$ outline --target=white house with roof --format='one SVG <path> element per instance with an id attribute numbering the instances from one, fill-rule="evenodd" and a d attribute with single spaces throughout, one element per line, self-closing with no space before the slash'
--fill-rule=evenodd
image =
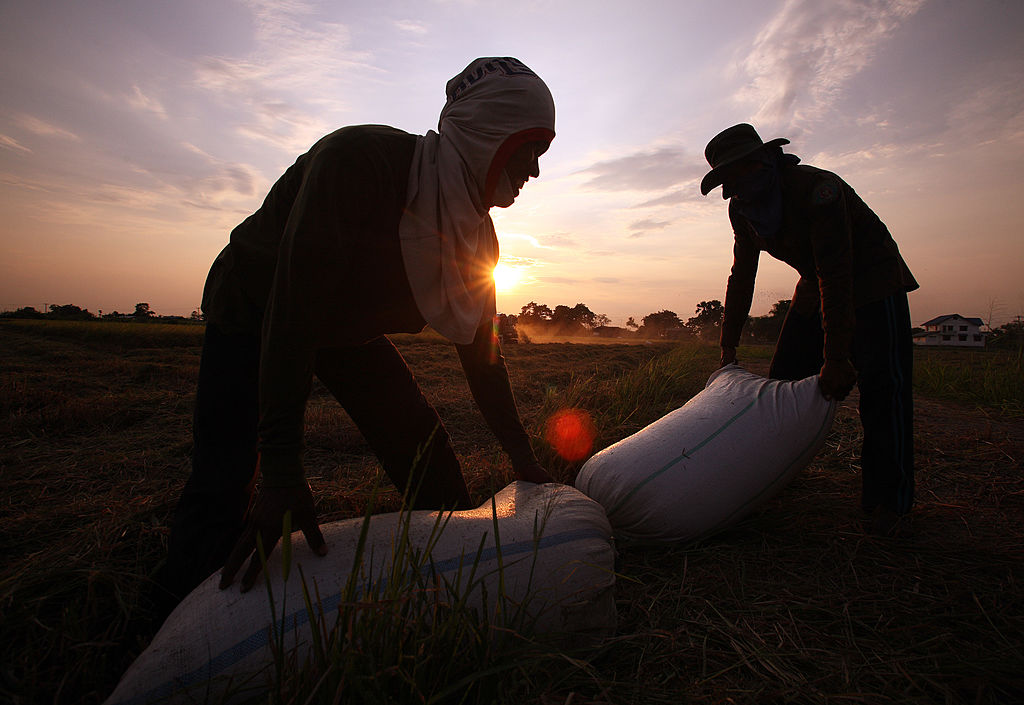
<path id="1" fill-rule="evenodd" d="M 981 318 L 971 317 L 965 317 L 958 314 L 949 314 L 934 318 L 922 324 L 924 330 L 914 334 L 913 340 L 916 345 L 934 346 L 984 347 L 987 331 L 981 331 L 984 324 Z"/>

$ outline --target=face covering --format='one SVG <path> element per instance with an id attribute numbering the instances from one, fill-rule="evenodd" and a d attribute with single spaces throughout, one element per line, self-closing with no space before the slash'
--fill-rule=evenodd
<path id="1" fill-rule="evenodd" d="M 765 168 L 758 169 L 732 185 L 728 193 L 723 188 L 723 196 L 731 198 L 739 213 L 747 219 L 762 238 L 769 239 L 776 235 L 781 225 L 782 215 L 782 198 L 777 159 L 766 155 L 763 161 Z"/>
<path id="2" fill-rule="evenodd" d="M 514 190 L 504 169 L 505 161 L 496 157 L 507 142 L 509 151 L 522 141 L 541 139 L 549 142 L 554 136 L 554 102 L 545 83 L 521 62 L 509 56 L 477 59 L 446 84 L 447 101 L 439 117 L 438 129 L 419 138 L 409 176 L 406 207 L 398 228 L 402 255 L 412 293 L 421 314 L 432 327 L 454 343 L 470 344 L 479 326 L 493 315 L 495 304 L 492 271 L 498 259 L 498 243 L 486 201 L 490 177 L 504 201 L 514 197 Z"/>

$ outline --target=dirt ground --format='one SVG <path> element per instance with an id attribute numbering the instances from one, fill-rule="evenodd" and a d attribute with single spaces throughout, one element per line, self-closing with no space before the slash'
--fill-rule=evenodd
<path id="1" fill-rule="evenodd" d="M 859 512 L 859 423 L 856 392 L 840 404 L 826 447 L 804 472 L 760 513 L 721 535 L 667 551 L 622 551 L 619 634 L 615 648 L 593 666 L 598 675 L 554 689 L 540 700 L 553 703 L 757 702 L 1024 703 L 1024 420 L 974 406 L 916 396 L 917 501 L 908 537 L 892 544 L 865 537 Z M 198 362 L 198 348 L 134 347 L 108 342 L 78 342 L 0 331 L 0 475 L 5 487 L 0 508 L 0 622 L 6 641 L 0 651 L 0 702 L 99 703 L 151 635 L 132 623 L 140 611 L 139 593 L 165 553 L 171 510 L 189 469 L 191 407 Z M 410 343 L 399 346 L 450 430 L 474 495 L 482 498 L 511 479 L 509 467 L 470 399 L 450 346 Z M 535 436 L 543 427 L 542 410 L 575 380 L 615 378 L 665 351 L 644 346 L 512 345 L 505 354 L 521 411 Z M 320 390 L 314 394 L 307 423 L 311 475 L 324 521 L 359 515 L 379 473 L 374 458 L 347 416 Z M 769 362 L 750 358 L 743 365 L 763 375 Z"/>

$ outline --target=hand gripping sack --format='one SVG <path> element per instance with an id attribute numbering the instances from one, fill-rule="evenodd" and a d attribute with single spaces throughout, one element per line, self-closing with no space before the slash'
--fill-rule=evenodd
<path id="1" fill-rule="evenodd" d="M 249 593 L 241 594 L 237 584 L 225 590 L 218 589 L 219 574 L 214 574 L 187 596 L 166 621 L 149 646 L 127 670 L 106 704 L 230 702 L 265 691 L 274 665 L 269 640 L 276 624 L 285 641 L 285 649 L 303 659 L 311 650 L 310 617 L 303 600 L 299 566 L 313 601 L 314 620 L 331 628 L 358 555 L 357 597 L 380 593 L 381 584 L 394 579 L 395 550 L 405 551 L 402 573 L 411 584 L 407 596 L 422 601 L 424 611 L 463 598 L 468 609 L 493 617 L 504 585 L 503 614 L 520 609 L 521 622 L 538 634 L 570 634 L 574 639 L 606 636 L 614 631 L 616 616 L 614 597 L 614 552 L 610 527 L 601 506 L 567 485 L 514 482 L 475 510 L 443 513 L 426 510 L 376 515 L 321 525 L 330 553 L 319 558 L 309 550 L 300 532 L 292 534 L 292 566 L 287 581 L 282 576 L 281 547 L 271 555 L 267 567 L 276 613 L 274 619 L 266 588 L 260 580 Z M 357 550 L 366 520 L 363 553 Z M 416 585 L 430 584 L 431 590 L 416 590 Z"/>
<path id="2" fill-rule="evenodd" d="M 604 506 L 616 535 L 626 540 L 664 542 L 687 540 L 725 527 L 742 518 L 782 489 L 813 458 L 823 444 L 833 420 L 835 404 L 822 398 L 815 375 L 799 381 L 770 380 L 732 364 L 713 373 L 704 389 L 681 407 L 645 428 L 594 455 L 581 469 L 574 486 Z"/>

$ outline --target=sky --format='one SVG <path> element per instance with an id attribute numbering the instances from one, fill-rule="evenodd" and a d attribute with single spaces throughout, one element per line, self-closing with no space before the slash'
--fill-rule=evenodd
<path id="1" fill-rule="evenodd" d="M 478 56 L 517 56 L 544 79 L 555 97 L 557 137 L 513 206 L 492 210 L 507 274 L 498 295 L 499 311 L 516 314 L 529 301 L 555 306 L 583 303 L 617 325 L 667 308 L 688 319 L 700 301 L 724 298 L 733 240 L 720 190 L 700 196 L 706 141 L 731 124 L 750 121 L 765 140 L 788 137 L 786 150 L 845 179 L 888 226 L 922 288 L 909 295 L 914 325 L 949 312 L 980 317 L 996 326 L 1024 313 L 1024 239 L 1017 209 L 1024 175 L 1024 4 L 1018 0 L 631 0 L 524 0 L 514 3 L 479 0 L 174 0 L 0 0 L 0 310 L 68 303 L 106 313 L 146 302 L 157 315 L 187 315 L 198 308 L 207 271 L 234 226 L 259 207 L 271 184 L 320 137 L 346 124 L 384 123 L 419 135 L 436 128 L 447 81 Z M 752 315 L 761 315 L 794 291 L 796 271 L 762 254 Z"/>

